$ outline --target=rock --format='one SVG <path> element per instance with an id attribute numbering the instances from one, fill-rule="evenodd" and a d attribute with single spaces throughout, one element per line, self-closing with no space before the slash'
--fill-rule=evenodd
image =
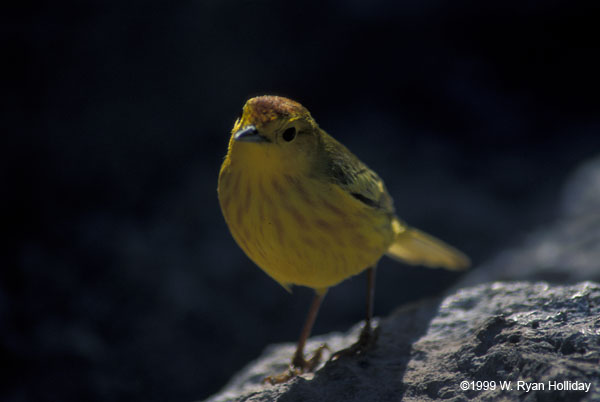
<path id="1" fill-rule="evenodd" d="M 284 370 L 293 352 L 293 344 L 270 346 L 262 356 L 239 373 L 222 392 L 212 397 L 208 401 L 374 401 L 481 400 L 514 400 L 585 401 L 600 400 L 600 285 L 590 282 L 569 286 L 553 286 L 546 283 L 507 283 L 498 282 L 462 289 L 443 299 L 432 300 L 402 308 L 379 322 L 377 343 L 363 355 L 325 363 L 316 373 L 299 376 L 287 383 L 273 386 L 260 384 L 261 378 Z M 357 326 L 344 335 L 336 334 L 312 338 L 307 350 L 314 350 L 322 342 L 327 342 L 334 351 L 355 341 L 359 330 Z M 588 391 L 552 389 L 552 385 L 563 386 L 589 386 Z M 462 381 L 467 381 L 467 390 L 460 389 Z"/>
<path id="2" fill-rule="evenodd" d="M 454 287 L 455 289 L 474 284 L 496 281 L 515 280 L 545 281 L 563 284 L 591 280 L 600 283 L 600 157 L 586 163 L 575 172 L 566 184 L 562 196 L 562 215 L 554 222 L 528 235 L 523 243 L 500 254 L 468 275 Z"/>
<path id="3" fill-rule="evenodd" d="M 545 228 L 539 230 L 528 236 L 523 245 L 503 252 L 488 262 L 479 267 L 455 285 L 455 289 L 474 284 L 494 281 L 517 280 L 544 281 L 563 284 L 576 283 L 585 280 L 600 281 L 600 213 L 574 217 L 564 217 Z"/>
<path id="4" fill-rule="evenodd" d="M 562 204 L 564 213 L 569 216 L 582 216 L 600 213 L 600 157 L 597 157 L 581 165 L 571 177 L 565 187 L 563 194 Z"/>

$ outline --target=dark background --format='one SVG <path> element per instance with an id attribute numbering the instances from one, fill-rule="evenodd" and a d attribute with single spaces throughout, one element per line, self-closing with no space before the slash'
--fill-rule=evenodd
<path id="1" fill-rule="evenodd" d="M 189 401 L 208 397 L 269 343 L 296 340 L 312 292 L 298 288 L 291 296 L 254 266 L 234 243 L 221 216 L 216 196 L 217 176 L 233 122 L 247 97 L 265 94 L 285 95 L 304 104 L 323 128 L 338 138 L 384 178 L 401 217 L 465 250 L 477 266 L 507 246 L 518 244 L 527 232 L 556 218 L 564 180 L 580 163 L 600 151 L 598 9 L 582 3 L 547 1 L 324 1 L 314 2 L 232 1 L 161 2 L 151 1 L 25 2 L 2 13 L 3 77 L 2 195 L 6 251 L 0 272 L 0 357 L 3 369 L 0 391 L 1 401 Z M 454 273 L 403 266 L 383 258 L 379 268 L 376 315 L 385 315 L 402 303 L 439 293 L 460 276 Z M 364 317 L 364 277 L 350 280 L 330 291 L 316 323 L 315 333 L 346 329 Z"/>

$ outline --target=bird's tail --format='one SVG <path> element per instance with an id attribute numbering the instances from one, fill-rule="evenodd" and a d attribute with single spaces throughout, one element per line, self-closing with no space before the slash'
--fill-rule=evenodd
<path id="1" fill-rule="evenodd" d="M 393 226 L 396 236 L 394 241 L 391 245 L 386 254 L 393 258 L 412 265 L 422 265 L 433 268 L 443 268 L 451 270 L 462 270 L 468 268 L 470 264 L 470 260 L 464 253 L 436 238 L 416 229 L 408 227 L 397 219 L 394 219 Z"/>

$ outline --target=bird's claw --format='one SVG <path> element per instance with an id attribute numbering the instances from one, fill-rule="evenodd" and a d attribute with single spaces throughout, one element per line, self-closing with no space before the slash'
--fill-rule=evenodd
<path id="1" fill-rule="evenodd" d="M 378 328 L 373 329 L 370 325 L 365 325 L 362 330 L 356 343 L 348 347 L 338 351 L 334 353 L 330 356 L 329 361 L 333 361 L 337 360 L 341 357 L 355 356 L 364 354 L 370 347 L 374 345 L 378 337 L 379 333 Z"/>
<path id="2" fill-rule="evenodd" d="M 268 383 L 272 385 L 284 383 L 299 375 L 309 372 L 313 372 L 317 368 L 321 361 L 322 355 L 324 350 L 330 350 L 327 344 L 322 344 L 314 353 L 311 358 L 307 360 L 301 355 L 295 355 L 287 370 L 277 375 L 265 377 L 262 381 L 263 384 Z"/>

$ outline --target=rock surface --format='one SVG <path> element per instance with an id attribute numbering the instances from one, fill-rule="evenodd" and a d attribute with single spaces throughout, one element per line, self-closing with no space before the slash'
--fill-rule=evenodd
<path id="1" fill-rule="evenodd" d="M 487 263 L 467 275 L 453 288 L 458 289 L 465 286 L 494 281 L 517 280 L 545 281 L 563 284 L 591 280 L 600 283 L 600 158 L 595 158 L 581 166 L 572 176 L 563 190 L 561 216 L 554 222 L 543 227 L 528 235 L 524 242 L 517 247 L 504 251 Z"/>
<path id="2" fill-rule="evenodd" d="M 585 401 L 600 400 L 600 285 L 590 282 L 569 286 L 553 286 L 546 283 L 507 283 L 497 282 L 463 289 L 443 299 L 432 300 L 400 309 L 378 324 L 378 342 L 363 356 L 342 358 L 334 362 L 328 362 L 315 373 L 301 376 L 285 384 L 273 386 L 260 384 L 261 378 L 284 369 L 293 351 L 293 344 L 276 345 L 267 349 L 263 356 L 240 372 L 221 393 L 211 397 L 208 401 L 367 401 L 488 400 L 514 400 Z M 336 334 L 311 339 L 307 350 L 313 350 L 324 340 L 335 350 L 356 340 L 359 328 L 355 327 L 346 335 Z M 589 385 L 589 392 L 551 389 L 551 384 L 566 382 Z M 466 390 L 460 389 L 463 381 L 474 382 Z M 527 386 L 545 389 L 525 391 Z M 504 386 L 511 389 L 501 389 L 501 381 L 505 381 Z"/>

